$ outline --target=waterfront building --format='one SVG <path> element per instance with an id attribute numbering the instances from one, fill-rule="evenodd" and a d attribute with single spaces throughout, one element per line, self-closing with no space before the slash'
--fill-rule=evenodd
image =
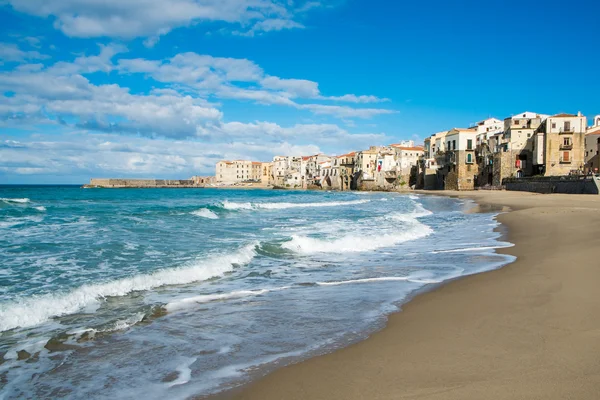
<path id="1" fill-rule="evenodd" d="M 363 180 L 373 180 L 379 149 L 380 148 L 376 146 L 372 146 L 367 150 L 360 151 L 356 153 L 355 172 L 356 173 L 360 174 L 360 178 Z"/>
<path id="2" fill-rule="evenodd" d="M 536 137 L 533 144 L 533 168 L 535 174 L 542 174 L 546 176 L 553 176 L 566 175 L 583 172 L 585 161 L 585 136 L 587 129 L 587 118 L 580 113 L 576 114 L 559 114 L 549 117 L 541 124 L 536 133 Z"/>
<path id="3" fill-rule="evenodd" d="M 594 117 L 592 126 L 588 128 L 585 137 L 585 166 L 586 172 L 590 172 L 596 173 L 600 172 L 600 115 Z"/>
<path id="4" fill-rule="evenodd" d="M 243 182 L 261 182 L 261 167 L 262 163 L 254 161 L 242 160 L 236 160 L 230 161 L 224 160 L 216 163 L 216 182 L 226 184 L 231 184 Z"/>
<path id="5" fill-rule="evenodd" d="M 439 165 L 437 171 L 438 183 L 438 187 L 449 190 L 473 190 L 475 186 L 478 173 L 478 165 L 476 162 L 476 151 L 477 128 L 453 128 L 444 136 L 445 150 L 443 153 L 438 152 L 436 159 Z"/>

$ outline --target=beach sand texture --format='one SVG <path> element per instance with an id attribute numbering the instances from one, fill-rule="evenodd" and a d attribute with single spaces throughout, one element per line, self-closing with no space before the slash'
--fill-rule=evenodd
<path id="1" fill-rule="evenodd" d="M 500 215 L 499 219 L 508 229 L 508 238 L 515 246 L 501 251 L 518 256 L 517 261 L 501 269 L 459 279 L 430 292 L 420 295 L 404 306 L 402 311 L 391 316 L 387 327 L 366 340 L 339 351 L 280 369 L 250 385 L 218 396 L 225 399 L 445 399 L 600 399 L 600 196 L 568 195 L 545 195 L 517 192 L 492 192 L 443 193 L 476 200 L 481 207 L 510 207 L 511 212 Z"/>

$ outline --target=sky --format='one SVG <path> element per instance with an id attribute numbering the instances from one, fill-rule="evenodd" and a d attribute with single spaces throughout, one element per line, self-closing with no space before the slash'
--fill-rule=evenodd
<path id="1" fill-rule="evenodd" d="M 468 126 L 489 117 L 504 118 L 527 110 L 547 114 L 583 112 L 590 119 L 600 113 L 600 48 L 600 3 L 595 0 L 548 1 L 344 0 L 41 0 L 0 0 L 0 184 L 66 183 L 81 184 L 93 177 L 177 178 L 214 174 L 215 162 L 224 159 L 270 160 L 276 155 L 340 154 L 409 139 L 419 143 L 434 132 Z"/>

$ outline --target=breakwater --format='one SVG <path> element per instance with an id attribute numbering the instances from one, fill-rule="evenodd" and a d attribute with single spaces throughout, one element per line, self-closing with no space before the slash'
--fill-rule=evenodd
<path id="1" fill-rule="evenodd" d="M 91 182 L 83 187 L 102 188 L 200 188 L 205 186 L 205 183 L 201 183 L 194 179 L 176 180 L 152 179 L 98 179 L 97 178 L 89 180 Z"/>

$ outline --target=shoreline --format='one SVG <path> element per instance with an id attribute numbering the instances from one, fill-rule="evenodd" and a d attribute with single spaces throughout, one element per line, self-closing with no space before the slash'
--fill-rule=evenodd
<path id="1" fill-rule="evenodd" d="M 386 326 L 366 339 L 342 349 L 278 369 L 262 378 L 237 388 L 207 398 L 212 399 L 382 399 L 395 398 L 444 399 L 565 398 L 576 394 L 575 399 L 600 399 L 600 366 L 595 360 L 600 347 L 600 322 L 593 321 L 593 315 L 600 310 L 600 294 L 596 296 L 593 284 L 600 279 L 600 272 L 592 268 L 599 258 L 594 250 L 600 248 L 600 197 L 584 195 L 544 195 L 522 192 L 415 192 L 415 194 L 446 196 L 473 200 L 478 208 L 484 211 L 502 210 L 496 218 L 513 247 L 497 249 L 498 253 L 516 256 L 516 261 L 498 269 L 457 278 L 415 293 L 397 312 L 389 315 Z M 563 286 L 562 268 L 572 268 L 574 251 L 578 272 L 567 280 L 571 284 L 562 296 L 556 296 L 555 289 Z M 585 313 L 577 301 L 585 298 Z M 546 347 L 553 342 L 561 351 Z"/>

